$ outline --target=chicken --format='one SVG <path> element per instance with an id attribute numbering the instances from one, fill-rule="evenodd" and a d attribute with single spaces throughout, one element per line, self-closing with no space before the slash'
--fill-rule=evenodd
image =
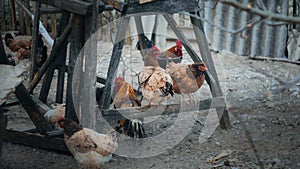
<path id="1" fill-rule="evenodd" d="M 187 102 L 184 98 L 184 94 L 188 95 L 191 101 L 196 102 L 196 100 L 192 98 L 191 94 L 197 91 L 202 85 L 205 79 L 205 75 L 204 73 L 207 69 L 207 68 L 204 62 L 200 62 L 202 63 L 186 64 L 182 64 L 170 63 L 166 71 L 169 73 L 173 81 L 174 93 L 179 94 L 181 94 L 182 96 L 183 101 L 187 103 Z"/>
<path id="2" fill-rule="evenodd" d="M 5 36 L 5 43 L 8 48 L 13 52 L 15 52 L 15 54 L 18 59 L 18 60 L 22 60 L 28 58 L 29 58 L 31 50 L 31 41 L 19 40 L 14 39 L 12 35 L 9 33 L 8 32 Z"/>
<path id="3" fill-rule="evenodd" d="M 173 63 L 171 62 L 177 63 L 181 63 L 182 59 L 182 44 L 180 40 L 176 40 L 176 45 L 170 48 L 166 51 L 159 54 L 157 58 L 160 66 L 161 67 L 165 70 L 168 64 L 169 63 Z"/>
<path id="4" fill-rule="evenodd" d="M 125 81 L 124 80 L 123 78 L 119 77 L 118 76 L 115 80 L 114 87 L 114 98 L 113 102 L 115 108 L 123 108 L 136 107 L 141 106 L 141 102 L 138 98 L 131 85 Z M 120 126 L 115 130 L 120 131 L 120 129 L 124 130 L 125 134 L 131 137 L 133 137 L 144 138 L 145 134 L 144 133 L 144 129 L 143 125 L 141 121 L 137 119 L 133 119 L 131 120 L 128 119 L 124 120 L 120 120 L 119 123 Z"/>
<path id="5" fill-rule="evenodd" d="M 65 117 L 65 104 L 61 104 L 57 106 L 56 105 L 55 109 L 51 109 L 47 111 L 44 115 L 45 118 L 54 129 L 58 128 L 57 123 L 58 119 L 61 117 Z"/>
<path id="6" fill-rule="evenodd" d="M 148 51 L 145 57 L 144 64 L 144 66 L 141 71 L 139 75 L 139 85 L 141 86 L 142 92 L 143 97 L 148 101 L 148 106 L 151 106 L 151 102 L 155 102 L 159 104 L 165 99 L 169 99 L 170 97 L 174 95 L 173 90 L 173 84 L 172 80 L 170 76 L 165 70 L 158 66 L 158 62 L 156 59 L 157 52 L 157 48 L 155 47 L 151 47 L 153 48 L 149 51 Z M 152 61 L 147 61 L 150 60 Z"/>
<path id="7" fill-rule="evenodd" d="M 84 128 L 80 125 L 73 121 L 65 118 L 61 118 L 57 122 L 59 126 L 64 129 L 64 139 L 67 146 L 69 150 L 72 154 L 81 168 L 88 168 L 92 169 L 97 168 L 101 168 L 104 162 L 110 161 L 112 157 L 112 153 L 115 152 L 118 146 L 116 136 L 114 130 L 106 134 L 100 134 L 95 131 L 88 128 Z"/>
<path id="8" fill-rule="evenodd" d="M 182 44 L 180 40 L 176 40 L 176 45 L 168 49 L 167 51 L 163 52 L 160 53 L 159 49 L 155 46 L 154 47 L 154 43 L 151 41 L 145 36 L 144 39 L 145 43 L 146 41 L 147 50 L 146 48 L 148 54 L 148 52 L 153 51 L 154 48 L 157 52 L 155 56 L 156 60 L 158 60 L 158 63 L 161 68 L 166 69 L 168 63 L 174 62 L 175 63 L 181 63 L 182 59 Z M 136 45 L 137 49 L 140 50 L 141 50 L 140 46 L 140 42 L 138 41 Z M 146 60 L 147 54 L 146 55 L 144 59 L 144 62 L 146 62 Z"/>

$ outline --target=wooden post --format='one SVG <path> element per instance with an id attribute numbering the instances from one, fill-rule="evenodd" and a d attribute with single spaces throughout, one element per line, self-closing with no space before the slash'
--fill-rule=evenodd
<path id="1" fill-rule="evenodd" d="M 20 33 L 20 34 L 24 34 L 25 29 L 24 28 L 24 13 L 21 7 L 18 7 L 19 19 L 19 23 L 20 29 L 19 27 Z"/>
<path id="2" fill-rule="evenodd" d="M 140 50 L 141 48 L 140 52 L 142 56 L 142 58 L 143 60 L 146 54 L 146 50 L 145 50 L 147 47 L 146 42 L 143 37 L 145 37 L 144 31 L 143 28 L 141 16 L 134 16 L 135 21 L 138 34 L 138 38 L 140 43 Z"/>
<path id="3" fill-rule="evenodd" d="M 73 73 L 76 61 L 84 43 L 84 34 L 82 33 L 84 29 L 84 25 L 83 16 L 75 14 L 74 13 L 73 17 L 71 35 L 70 54 L 69 56 L 68 73 L 67 89 L 66 100 L 66 115 L 65 113 L 66 118 L 72 119 L 73 120 L 79 122 L 77 117 L 76 114 L 73 102 L 73 97 L 72 92 L 76 92 L 78 91 L 73 91 L 73 86 L 72 88 L 73 82 Z"/>
<path id="4" fill-rule="evenodd" d="M 56 39 L 57 33 L 57 25 L 56 14 L 50 14 L 51 22 L 51 32 L 53 40 L 55 37 Z"/>
<path id="5" fill-rule="evenodd" d="M 120 22 L 118 26 L 116 37 L 116 43 L 114 46 L 111 59 L 110 60 L 109 68 L 108 70 L 106 82 L 105 87 L 99 107 L 102 109 L 106 109 L 109 107 L 111 95 L 111 90 L 112 90 L 111 86 L 113 83 L 113 81 L 116 76 L 117 71 L 120 60 L 125 39 L 126 31 L 128 27 L 129 23 L 130 17 L 122 17 Z"/>
<path id="6" fill-rule="evenodd" d="M 1 26 L 1 30 L 2 32 L 6 31 L 6 25 L 5 21 L 6 23 L 5 12 L 5 0 L 0 0 L 0 9 L 2 9 L 0 12 L 0 17 L 1 21 L 0 19 Z"/>
<path id="7" fill-rule="evenodd" d="M 9 7 L 10 11 L 10 29 L 12 30 L 16 30 L 16 14 L 15 5 L 15 1 L 13 0 L 9 0 L 9 4 L 10 8 Z"/>
<path id="8" fill-rule="evenodd" d="M 35 5 L 34 14 L 35 12 L 33 28 L 32 40 L 31 57 L 31 64 L 30 77 L 30 81 L 32 81 L 37 70 L 37 67 L 35 61 L 35 57 L 37 50 L 37 46 L 38 42 L 37 39 L 39 32 L 39 25 L 40 13 L 39 11 L 41 4 L 40 2 L 36 2 Z"/>
<path id="9" fill-rule="evenodd" d="M 26 35 L 31 35 L 32 30 L 31 29 L 31 16 L 25 15 L 25 21 L 26 31 Z M 25 5 L 27 9 L 30 9 L 30 2 L 29 4 L 30 1 L 29 0 L 25 0 Z"/>
<path id="10" fill-rule="evenodd" d="M 209 50 L 208 44 L 204 31 L 202 23 L 199 19 L 196 18 L 191 16 L 191 22 L 192 22 L 197 41 L 201 55 L 203 60 L 207 65 L 209 72 L 208 76 L 206 76 L 206 81 L 210 81 L 212 78 L 214 81 L 210 87 L 212 94 L 213 97 L 218 97 L 223 96 L 223 95 L 219 82 L 216 70 L 215 69 L 213 62 L 212 57 Z M 221 128 L 226 129 L 231 128 L 230 120 L 229 117 L 228 112 L 225 105 L 224 109 L 220 108 L 216 108 L 219 117 Z M 196 13 L 192 13 L 193 15 Z"/>

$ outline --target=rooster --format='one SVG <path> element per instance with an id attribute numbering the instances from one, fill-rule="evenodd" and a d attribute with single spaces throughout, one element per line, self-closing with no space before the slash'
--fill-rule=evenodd
<path id="1" fill-rule="evenodd" d="M 64 139 L 67 146 L 69 150 L 72 154 L 78 163 L 81 168 L 101 168 L 104 162 L 110 161 L 112 157 L 112 153 L 115 152 L 118 146 L 116 136 L 114 130 L 106 134 L 100 134 L 93 130 L 87 128 L 83 128 L 81 125 L 76 123 L 76 122 L 66 118 L 61 117 L 57 122 L 59 127 L 63 128 L 64 132 Z"/>
<path id="2" fill-rule="evenodd" d="M 186 99 L 185 101 L 183 95 L 186 94 L 189 96 L 190 100 L 196 103 L 196 100 L 192 98 L 191 94 L 197 91 L 203 84 L 205 79 L 205 75 L 204 73 L 207 69 L 207 68 L 204 62 L 200 62 L 202 63 L 186 64 L 182 64 L 170 63 L 167 69 L 167 71 L 170 75 L 172 79 L 174 87 L 174 93 L 182 95 L 183 101 L 187 103 Z"/>
<path id="3" fill-rule="evenodd" d="M 152 51 L 150 50 L 154 47 L 156 48 L 159 53 L 159 54 L 156 55 L 156 59 L 158 60 L 158 63 L 161 68 L 166 69 L 168 63 L 174 62 L 175 63 L 181 63 L 182 59 L 182 43 L 180 40 L 176 40 L 176 45 L 168 49 L 167 51 L 163 52 L 159 52 L 159 50 L 153 45 L 155 44 L 151 41 L 145 36 L 144 39 L 146 42 L 147 48 L 147 52 Z M 141 50 L 140 46 L 140 42 L 138 41 L 136 46 L 138 50 Z M 144 61 L 145 63 L 145 58 Z M 146 59 L 146 56 L 145 57 Z"/>
<path id="4" fill-rule="evenodd" d="M 159 104 L 165 99 L 167 99 L 174 95 L 173 90 L 173 84 L 172 80 L 170 76 L 165 70 L 160 67 L 156 58 L 157 55 L 159 51 L 158 50 L 154 45 L 147 53 L 144 60 L 144 66 L 141 71 L 139 75 L 139 85 L 141 86 L 142 92 L 143 97 L 148 101 L 148 106 L 151 106 L 151 102 L 155 102 Z"/>
<path id="5" fill-rule="evenodd" d="M 113 102 L 115 108 L 121 108 L 136 107 L 141 106 L 141 102 L 138 98 L 131 85 L 125 81 L 124 80 L 123 78 L 119 77 L 118 76 L 115 80 L 114 87 L 114 98 Z M 124 130 L 125 134 L 131 137 L 135 137 L 144 138 L 145 134 L 144 133 L 144 129 L 143 125 L 141 121 L 137 119 L 133 119 L 131 120 L 128 119 L 124 120 L 120 120 L 119 123 L 120 126 L 115 130 L 119 131 L 120 129 Z"/>

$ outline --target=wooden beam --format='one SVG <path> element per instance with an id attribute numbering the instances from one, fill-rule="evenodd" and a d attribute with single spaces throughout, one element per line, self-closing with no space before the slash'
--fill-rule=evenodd
<path id="1" fill-rule="evenodd" d="M 0 107 L 0 156 L 1 158 L 1 154 L 2 150 L 1 152 L 2 149 L 4 136 L 7 125 L 7 116 L 4 114 L 6 110 L 5 110 Z M 2 106 L 1 104 L 0 106 Z"/>
<path id="2" fill-rule="evenodd" d="M 165 115 L 177 113 L 182 113 L 186 112 L 204 110 L 218 108 L 224 108 L 226 104 L 224 98 L 222 97 L 216 97 L 214 98 L 197 101 L 199 102 L 193 106 L 186 106 L 179 104 L 173 104 L 164 106 L 152 105 L 151 104 L 151 109 L 147 106 L 134 108 L 110 109 L 104 109 L 100 110 L 101 115 L 106 118 L 113 120 L 120 119 L 125 119 L 125 117 L 131 119 L 136 119 L 146 117 L 157 116 L 162 114 Z M 179 112 L 183 109 L 184 109 L 184 112 Z M 149 108 L 152 111 L 150 112 L 149 113 Z M 181 106 L 184 106 L 184 108 L 181 108 Z"/>
<path id="3" fill-rule="evenodd" d="M 24 145 L 42 149 L 49 150 L 61 153 L 70 154 L 68 149 L 65 143 L 63 138 L 53 137 L 47 137 L 47 135 L 43 135 L 35 133 L 26 132 L 11 130 L 7 129 L 4 136 L 4 140 L 10 142 Z"/>
<path id="4" fill-rule="evenodd" d="M 53 130 L 44 117 L 42 113 L 38 110 L 37 105 L 32 99 L 32 98 L 28 92 L 22 82 L 16 88 L 15 94 L 18 99 L 23 107 L 24 107 L 33 123 L 39 131 L 41 133 L 45 133 L 45 132 Z"/>
<path id="5" fill-rule="evenodd" d="M 42 8 L 41 7 L 40 12 L 41 15 L 48 14 L 52 14 L 61 13 L 64 11 L 61 9 L 52 7 L 48 7 L 46 8 Z"/>
<path id="6" fill-rule="evenodd" d="M 197 6 L 198 6 L 197 1 L 191 1 L 173 0 L 155 0 L 155 1 L 143 4 L 138 3 L 140 2 L 128 3 L 127 12 L 128 15 L 133 14 L 139 14 L 139 13 L 143 15 L 147 14 L 160 13 L 166 13 L 170 14 L 177 13 L 185 11 L 186 12 L 194 11 Z"/>
<path id="7" fill-rule="evenodd" d="M 204 72 L 206 77 L 205 78 L 209 85 L 210 83 L 211 94 L 212 92 L 213 97 L 219 97 L 223 96 L 223 95 L 219 82 L 217 74 L 208 45 L 208 44 L 204 30 L 201 20 L 191 16 L 191 22 L 192 22 L 197 41 L 201 55 L 203 60 L 206 64 L 208 68 L 209 71 Z M 220 123 L 221 128 L 226 129 L 232 128 L 231 127 L 231 125 L 229 115 L 227 110 L 226 107 L 224 108 L 220 108 L 216 109 L 219 117 Z M 196 13 L 192 13 L 194 17 Z"/>
<path id="8" fill-rule="evenodd" d="M 125 39 L 126 31 L 128 27 L 129 23 L 130 17 L 122 17 L 117 30 L 116 40 L 116 44 L 115 44 L 112 52 L 112 56 L 110 61 L 109 68 L 107 73 L 107 77 L 105 87 L 99 107 L 102 109 L 106 109 L 108 108 L 110 104 L 111 92 L 111 87 L 116 76 L 117 70 L 120 60 Z"/>
<path id="9" fill-rule="evenodd" d="M 5 14 L 5 9 L 6 11 L 5 6 L 5 2 L 6 1 L 2 0 L 0 2 L 0 9 L 2 9 L 0 12 L 0 17 L 1 21 L 0 19 L 1 26 L 1 30 L 2 32 L 6 31 L 6 25 L 5 21 L 6 23 Z"/>
<path id="10" fill-rule="evenodd" d="M 92 5 L 91 3 L 80 0 L 32 0 L 34 1 L 49 5 L 66 11 L 80 15 L 85 15 L 91 11 L 92 9 Z"/>
<path id="11" fill-rule="evenodd" d="M 3 42 L 2 37 L 2 33 L 0 30 L 0 36 L 1 34 L 0 39 L 0 64 L 8 64 L 9 62 L 8 58 L 5 51 Z"/>
<path id="12" fill-rule="evenodd" d="M 15 4 L 15 0 L 9 0 L 8 4 L 9 2 L 10 16 L 10 23 L 9 21 L 10 25 L 10 30 L 16 30 L 16 15 Z"/>
<path id="13" fill-rule="evenodd" d="M 145 41 L 145 37 L 144 39 L 145 35 L 144 33 L 143 26 L 141 16 L 134 16 L 134 18 L 138 34 L 138 38 L 140 43 L 140 50 L 141 48 L 140 52 L 142 56 L 142 59 L 143 61 L 146 54 L 146 50 L 145 50 L 147 47 L 146 43 L 148 42 Z"/>

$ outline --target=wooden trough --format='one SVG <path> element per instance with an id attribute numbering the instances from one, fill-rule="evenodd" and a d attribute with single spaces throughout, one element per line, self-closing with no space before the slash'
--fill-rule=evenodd
<path id="1" fill-rule="evenodd" d="M 213 98 L 199 101 L 199 107 L 190 110 L 203 110 L 213 108 L 217 110 L 221 128 L 226 129 L 231 127 L 225 101 L 219 84 L 217 75 L 208 46 L 201 21 L 196 18 L 191 17 L 202 59 L 197 54 L 191 47 L 182 31 L 177 28 L 175 20 L 168 14 L 178 13 L 182 11 L 196 11 L 198 4 L 194 1 L 168 0 L 158 0 L 142 4 L 137 1 L 125 1 L 125 3 L 115 0 L 102 0 L 99 7 L 96 0 L 89 0 L 85 1 L 77 0 L 56 0 L 50 1 L 44 0 L 36 1 L 36 7 L 32 43 L 32 57 L 36 52 L 36 48 L 37 44 L 35 39 L 38 35 L 39 20 L 41 9 L 41 3 L 60 9 L 46 12 L 63 12 L 57 35 L 50 55 L 43 66 L 38 70 L 34 64 L 34 60 L 32 60 L 31 75 L 31 82 L 28 90 L 22 83 L 16 88 L 16 95 L 20 103 L 26 110 L 36 128 L 28 131 L 22 131 L 6 130 L 5 139 L 12 142 L 60 152 L 68 152 L 62 138 L 62 132 L 53 129 L 45 119 L 43 115 L 48 109 L 46 102 L 55 70 L 58 69 L 58 78 L 56 94 L 56 103 L 63 103 L 63 93 L 65 74 L 67 72 L 68 79 L 67 83 L 66 102 L 66 117 L 76 121 L 80 121 L 83 126 L 93 128 L 101 128 L 101 126 L 97 126 L 97 117 L 101 114 L 105 118 L 109 120 L 118 120 L 125 117 L 136 118 L 158 115 L 162 108 L 158 106 L 151 106 L 151 112 L 144 113 L 149 109 L 145 107 L 138 108 L 139 113 L 134 113 L 137 109 L 120 109 L 114 110 L 108 109 L 111 95 L 111 85 L 116 75 L 116 70 L 119 65 L 123 47 L 125 34 L 128 26 L 130 17 L 134 17 L 140 40 L 144 37 L 140 12 L 148 12 L 148 14 L 162 14 L 178 38 L 182 43 L 194 62 L 199 62 L 204 61 L 208 68 L 206 74 L 206 81 L 209 85 Z M 97 30 L 97 14 L 106 10 L 110 10 L 113 8 L 123 14 L 118 29 L 116 36 L 116 43 L 114 46 L 106 79 L 96 78 L 96 38 L 91 37 Z M 84 44 L 87 49 L 85 60 L 81 59 L 79 65 L 86 68 L 79 73 L 76 85 L 81 88 L 72 88 L 74 70 L 76 61 Z M 95 81 L 105 84 L 105 89 L 99 107 L 99 111 L 95 111 Z M 172 105 L 167 105 L 163 110 L 163 114 L 179 113 L 180 109 L 179 103 Z M 39 97 L 37 98 L 31 94 L 43 76 L 43 82 Z M 70 39 L 70 56 L 68 62 L 68 66 L 66 66 L 66 51 L 69 37 Z M 74 105 L 73 100 L 72 91 L 76 92 L 80 97 L 76 98 L 79 104 Z M 76 114 L 75 109 L 80 112 L 84 112 L 79 118 Z"/>

